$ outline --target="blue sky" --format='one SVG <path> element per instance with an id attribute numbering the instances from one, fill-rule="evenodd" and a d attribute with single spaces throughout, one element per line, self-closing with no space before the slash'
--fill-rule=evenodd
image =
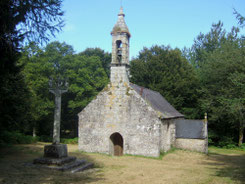
<path id="1" fill-rule="evenodd" d="M 130 56 L 135 58 L 143 47 L 150 47 L 155 44 L 160 45 L 169 45 L 173 48 L 177 47 L 181 49 L 185 46 L 190 47 L 200 32 L 207 33 L 210 29 L 212 24 L 217 23 L 220 19 L 224 24 L 224 28 L 229 32 L 231 27 L 237 25 L 237 21 L 233 12 L 233 7 L 245 16 L 245 0 L 122 0 L 125 15 L 125 20 L 131 33 L 130 46 Z M 61 32 L 57 34 L 56 38 L 52 39 L 51 41 L 57 40 L 72 45 L 74 49 L 77 53 L 89 48 L 93 48 L 98 47 L 108 52 L 111 52 L 111 37 L 110 33 L 117 20 L 117 15 L 121 5 L 121 0 L 64 0 L 63 9 L 65 12 L 65 21 L 66 25 Z M 245 27 L 242 31 L 243 35 L 245 32 Z"/>

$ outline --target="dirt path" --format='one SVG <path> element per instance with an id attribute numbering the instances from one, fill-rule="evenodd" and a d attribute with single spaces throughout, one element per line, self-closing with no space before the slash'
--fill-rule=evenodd
<path id="1" fill-rule="evenodd" d="M 70 183 L 91 183 L 122 184 L 126 183 L 141 184 L 165 184 L 199 184 L 197 183 L 208 184 L 245 183 L 245 152 L 239 151 L 232 151 L 225 153 L 217 149 L 211 149 L 211 154 L 208 156 L 203 154 L 181 150 L 177 150 L 164 156 L 161 160 L 132 156 L 113 157 L 109 155 L 81 153 L 77 151 L 77 145 L 69 145 L 69 154 L 81 158 L 85 158 L 95 163 L 97 168 L 82 173 L 70 174 L 70 173 L 38 169 L 28 166 L 28 164 L 35 158 L 42 156 L 43 143 L 39 143 L 37 144 L 16 146 L 0 150 L 0 183 L 13 183 L 27 184 L 32 183 L 36 184 L 43 183 L 61 184 Z"/>

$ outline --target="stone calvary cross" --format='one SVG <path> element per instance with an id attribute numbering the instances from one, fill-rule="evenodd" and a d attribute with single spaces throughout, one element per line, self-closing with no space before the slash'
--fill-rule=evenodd
<path id="1" fill-rule="evenodd" d="M 53 144 L 59 144 L 60 142 L 60 128 L 61 110 L 61 95 L 69 90 L 67 90 L 68 86 L 68 82 L 66 81 L 64 82 L 59 79 L 57 80 L 59 81 L 54 81 L 52 78 L 49 82 L 50 89 L 48 90 L 55 95 L 55 106 L 54 119 L 53 136 Z"/>
<path id="2" fill-rule="evenodd" d="M 68 156 L 67 144 L 60 144 L 60 130 L 61 108 L 61 95 L 67 91 L 68 86 L 68 82 L 61 81 L 59 77 L 57 81 L 54 81 L 52 78 L 49 82 L 50 87 L 49 91 L 55 95 L 55 107 L 54 118 L 53 139 L 53 144 L 44 146 L 44 156 L 33 160 L 33 164 L 34 164 L 38 167 L 46 168 L 51 169 L 62 171 L 69 171 L 72 173 L 79 172 L 88 169 L 92 168 L 94 164 L 90 163 L 85 160 L 79 160 L 74 157 Z"/>

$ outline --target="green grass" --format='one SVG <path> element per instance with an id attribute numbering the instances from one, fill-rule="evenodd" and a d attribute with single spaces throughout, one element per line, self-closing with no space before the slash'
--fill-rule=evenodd
<path id="1" fill-rule="evenodd" d="M 245 152 L 244 150 L 236 149 L 237 148 L 231 149 L 221 148 L 213 146 L 210 146 L 208 150 L 208 154 L 244 154 L 245 156 Z"/>
<path id="2" fill-rule="evenodd" d="M 209 155 L 207 155 L 200 153 L 173 148 L 169 151 L 160 155 L 159 158 L 134 155 L 125 155 L 121 157 L 115 157 L 107 154 L 95 153 L 89 153 L 77 151 L 77 145 L 68 145 L 72 151 L 70 153 L 71 156 L 75 156 L 80 159 L 85 159 L 95 164 L 96 169 L 92 172 L 72 174 L 54 171 L 38 170 L 23 166 L 22 163 L 30 162 L 43 153 L 43 143 L 38 142 L 37 144 L 25 145 L 14 145 L 2 149 L 0 153 L 5 153 L 4 159 L 1 158 L 0 167 L 0 182 L 9 183 L 58 183 L 62 184 L 69 183 L 125 183 L 129 182 L 137 184 L 144 183 L 151 181 L 153 183 L 175 183 L 192 184 L 197 183 L 208 184 L 212 183 L 219 184 L 243 184 L 245 180 L 245 151 L 233 149 L 225 149 L 211 146 L 209 149 Z"/>
<path id="3" fill-rule="evenodd" d="M 61 143 L 68 144 L 78 144 L 78 137 L 74 138 L 66 139 L 65 138 L 61 138 Z"/>

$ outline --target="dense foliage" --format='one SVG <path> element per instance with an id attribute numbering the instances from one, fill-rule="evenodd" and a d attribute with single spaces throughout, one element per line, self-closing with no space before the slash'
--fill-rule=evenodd
<path id="1" fill-rule="evenodd" d="M 190 60 L 195 67 L 199 75 L 201 91 L 200 89 L 201 96 L 199 98 L 199 104 L 201 105 L 201 109 L 209 114 L 209 129 L 214 142 L 227 142 L 238 141 L 240 146 L 242 144 L 245 121 L 245 40 L 239 36 L 239 28 L 232 28 L 231 32 L 226 32 L 223 28 L 223 24 L 221 22 L 213 25 L 210 32 L 206 34 L 200 34 L 195 41 L 190 53 Z"/>
<path id="2" fill-rule="evenodd" d="M 54 104 L 54 96 L 49 91 L 49 80 L 63 79 L 68 80 L 69 85 L 68 92 L 62 95 L 62 120 L 61 124 L 62 134 L 69 134 L 73 136 L 77 135 L 77 121 L 78 123 L 77 115 L 104 87 L 108 82 L 108 78 L 102 65 L 102 61 L 107 53 L 102 52 L 101 57 L 96 56 L 96 49 L 94 55 L 91 49 L 91 57 L 84 54 L 74 54 L 73 48 L 71 46 L 64 43 L 52 42 L 44 48 L 40 48 L 33 43 L 26 47 L 19 62 L 24 66 L 22 73 L 25 77 L 25 81 L 28 86 L 30 94 L 30 98 L 29 102 L 31 107 L 30 112 L 30 116 L 33 120 L 33 124 L 29 124 L 29 131 L 34 127 L 39 135 L 50 135 L 52 132 Z"/>
<path id="3" fill-rule="evenodd" d="M 158 46 L 154 46 L 149 49 L 145 48 L 141 51 L 138 57 L 131 62 L 131 82 L 132 82 L 159 92 L 177 109 L 188 117 L 194 118 L 198 116 L 196 109 L 197 103 L 197 99 L 198 79 L 195 70 L 187 60 L 187 59 L 183 57 L 181 51 L 178 49 L 171 49 L 170 47 Z"/>
<path id="4" fill-rule="evenodd" d="M 111 54 L 105 52 L 99 48 L 89 48 L 75 55 L 73 48 L 65 43 L 54 42 L 50 43 L 44 48 L 40 47 L 40 43 L 48 41 L 50 37 L 60 30 L 63 25 L 61 5 L 62 0 L 25 0 L 21 1 L 15 0 L 1 0 L 0 5 L 0 90 L 0 144 L 6 142 L 20 143 L 36 141 L 29 136 L 25 137 L 22 133 L 40 135 L 39 140 L 49 140 L 52 134 L 54 106 L 54 96 L 49 91 L 49 81 L 60 79 L 69 83 L 68 92 L 62 95 L 62 116 L 61 129 L 62 137 L 66 136 L 73 137 L 77 136 L 77 115 L 105 86 L 109 81 Z M 230 32 L 224 31 L 222 22 L 213 25 L 208 33 L 200 33 L 194 41 L 193 45 L 190 49 L 186 48 L 182 51 L 166 46 L 153 46 L 142 50 L 136 58 L 131 61 L 131 82 L 159 92 L 178 110 L 188 118 L 203 118 L 204 113 L 208 112 L 209 122 L 209 142 L 221 146 L 232 147 L 236 141 L 242 147 L 245 124 L 245 43 L 244 36 L 240 34 L 239 28 L 233 27 Z M 234 9 L 240 27 L 244 29 L 245 18 Z M 23 42 L 29 42 L 28 46 L 23 48 Z M 69 141 L 76 142 L 77 138 Z"/>
<path id="5" fill-rule="evenodd" d="M 36 1 L 28 0 L 1 0 L 0 5 L 0 77 L 0 133 L 6 130 L 13 131 L 17 130 L 24 131 L 26 125 L 30 124 L 29 113 L 30 112 L 28 87 L 25 83 L 22 75 L 20 72 L 22 66 L 17 64 L 20 54 L 20 49 L 24 41 L 34 40 L 40 42 L 49 40 L 49 36 L 60 30 L 63 25 L 62 17 L 63 13 L 61 10 L 61 0 L 34 0 Z"/>
<path id="6" fill-rule="evenodd" d="M 79 55 L 90 56 L 96 56 L 100 58 L 102 63 L 102 65 L 108 77 L 109 77 L 110 73 L 110 68 L 111 58 L 111 54 L 109 53 L 104 52 L 102 49 L 98 48 L 88 48 L 84 51 L 79 53 Z"/>
<path id="7" fill-rule="evenodd" d="M 37 143 L 35 142 L 39 141 L 39 138 L 38 137 L 34 137 L 30 135 L 26 135 L 22 133 L 14 131 L 8 132 L 10 131 L 3 131 L 2 133 L 1 131 L 0 138 L 0 148 L 4 146 L 6 146 L 10 144 L 26 144 Z"/>

